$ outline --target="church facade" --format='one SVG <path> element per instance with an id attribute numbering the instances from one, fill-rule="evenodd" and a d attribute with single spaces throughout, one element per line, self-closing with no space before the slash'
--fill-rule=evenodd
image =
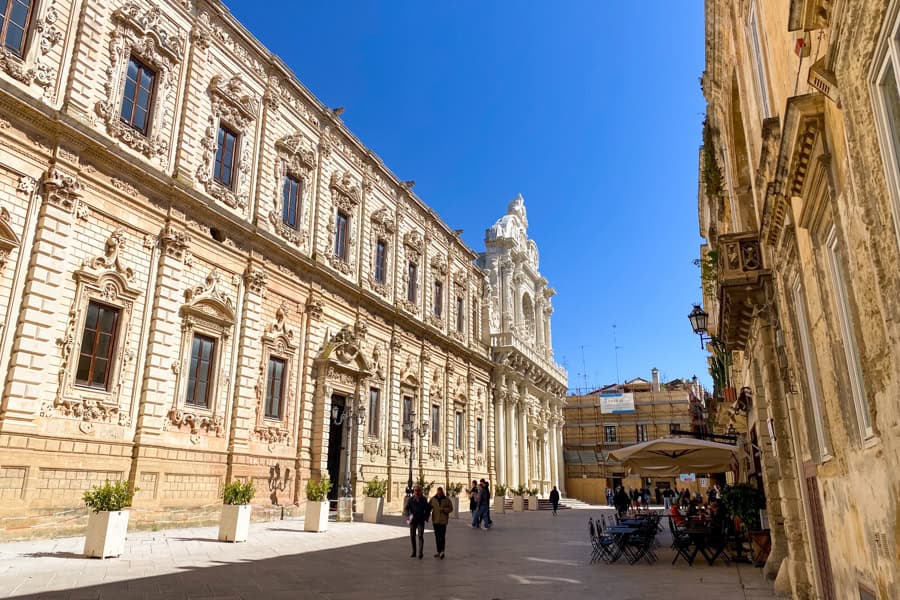
<path id="1" fill-rule="evenodd" d="M 217 516 L 221 484 L 237 478 L 256 484 L 255 513 L 303 511 L 305 482 L 326 476 L 358 497 L 363 483 L 376 477 L 388 480 L 388 506 L 399 507 L 410 475 L 442 483 L 498 478 L 497 432 L 509 403 L 498 399 L 495 358 L 507 356 L 491 322 L 495 296 L 474 252 L 413 192 L 414 182 L 400 180 L 343 125 L 339 112 L 323 105 L 216 0 L 169 0 L 159 3 L 124 0 L 33 0 L 7 19 L 0 47 L 0 373 L 4 373 L 0 425 L 0 539 L 78 531 L 83 527 L 82 493 L 105 480 L 129 480 L 137 487 L 132 522 L 159 526 L 207 521 Z"/>

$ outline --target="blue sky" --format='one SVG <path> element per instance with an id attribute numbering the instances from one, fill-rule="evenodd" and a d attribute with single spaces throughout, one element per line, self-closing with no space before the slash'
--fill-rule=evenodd
<path id="1" fill-rule="evenodd" d="M 343 122 L 401 178 L 417 180 L 416 193 L 480 252 L 485 229 L 504 213 L 507 202 L 520 192 L 525 198 L 530 230 L 541 252 L 541 269 L 557 292 L 552 325 L 556 360 L 568 367 L 571 387 L 596 384 L 617 380 L 612 325 L 616 325 L 620 378 L 646 377 L 655 365 L 666 379 L 696 374 L 708 383 L 704 353 L 685 316 L 700 298 L 699 273 L 691 261 L 698 255 L 697 196 L 697 158 L 704 107 L 699 82 L 704 60 L 703 2 L 582 0 L 497 2 L 468 0 L 451 2 L 349 0 L 339 3 L 312 0 L 273 2 L 225 0 L 230 10 L 251 32 L 290 66 L 303 83 L 328 106 L 346 106 Z"/>

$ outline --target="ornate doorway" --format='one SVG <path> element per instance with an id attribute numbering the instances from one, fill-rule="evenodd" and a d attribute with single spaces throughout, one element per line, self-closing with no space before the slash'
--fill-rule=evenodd
<path id="1" fill-rule="evenodd" d="M 343 433 L 344 427 L 344 413 L 346 405 L 346 397 L 334 393 L 331 397 L 331 408 L 327 456 L 327 470 L 329 478 L 332 483 L 332 487 L 328 495 L 329 500 L 336 500 L 339 494 L 340 486 L 342 482 L 342 460 L 345 454 L 343 450 L 344 437 Z"/>

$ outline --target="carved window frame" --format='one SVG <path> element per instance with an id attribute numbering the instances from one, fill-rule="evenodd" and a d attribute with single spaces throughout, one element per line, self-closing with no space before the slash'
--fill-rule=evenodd
<path id="1" fill-rule="evenodd" d="M 95 105 L 95 111 L 105 125 L 108 135 L 150 159 L 157 158 L 163 167 L 168 166 L 168 155 L 174 120 L 174 96 L 178 80 L 178 74 L 184 56 L 185 38 L 179 31 L 173 34 L 163 27 L 159 7 L 142 8 L 137 3 L 130 1 L 112 13 L 114 28 L 110 35 L 109 50 L 109 59 L 104 86 L 104 99 Z M 132 56 L 156 72 L 155 88 L 147 121 L 146 134 L 123 122 L 120 117 L 129 61 Z"/>
<path id="2" fill-rule="evenodd" d="M 10 255 L 15 249 L 19 248 L 21 243 L 19 237 L 13 229 L 11 223 L 11 215 L 5 207 L 0 209 L 0 277 L 5 267 Z"/>
<path id="3" fill-rule="evenodd" d="M 367 406 L 367 413 L 368 424 L 366 427 L 366 438 L 376 440 L 380 439 L 383 429 L 383 404 L 382 390 L 379 385 L 370 385 L 368 389 Z M 374 391 L 377 395 L 377 414 L 373 414 L 372 407 L 372 395 Z M 374 433 L 372 430 L 373 426 L 375 429 Z"/>
<path id="4" fill-rule="evenodd" d="M 235 75 L 228 79 L 221 75 L 217 75 L 212 78 L 208 90 L 211 105 L 206 130 L 200 144 L 203 149 L 203 158 L 196 174 L 196 178 L 204 187 L 207 193 L 230 208 L 243 213 L 249 204 L 250 187 L 251 153 L 254 146 L 253 123 L 257 117 L 259 109 L 259 100 L 245 92 L 241 75 Z M 226 186 L 218 182 L 213 175 L 218 144 L 218 131 L 224 125 L 237 135 L 234 168 L 232 186 Z"/>
<path id="5" fill-rule="evenodd" d="M 424 250 L 424 242 L 421 235 L 416 230 L 405 233 L 403 241 L 406 268 L 403 269 L 402 276 L 402 294 L 399 298 L 399 303 L 404 309 L 413 314 L 418 314 L 422 303 L 423 294 L 418 293 L 419 287 L 424 275 L 421 262 Z M 417 292 L 415 301 L 409 301 L 409 291 L 410 287 L 409 268 L 409 263 L 416 264 L 416 283 Z"/>
<path id="6" fill-rule="evenodd" d="M 132 287 L 134 272 L 129 268 L 124 268 L 118 260 L 118 247 L 124 242 L 124 234 L 117 232 L 109 239 L 114 241 L 114 245 L 107 244 L 108 254 L 86 262 L 74 273 L 76 281 L 75 300 L 72 307 L 66 334 L 57 341 L 62 350 L 62 359 L 59 372 L 59 385 L 53 409 L 60 416 L 79 419 L 87 423 L 97 421 L 125 425 L 130 425 L 130 410 L 123 411 L 121 394 L 127 372 L 127 365 L 133 361 L 134 354 L 130 347 L 131 339 L 131 325 L 134 314 L 134 305 L 141 293 L 139 289 Z M 80 354 L 87 309 L 91 300 L 120 310 L 113 343 L 114 349 L 107 376 L 109 382 L 105 390 L 76 384 L 76 370 Z"/>
<path id="7" fill-rule="evenodd" d="M 391 251 L 392 245 L 391 240 L 395 231 L 395 226 L 387 209 L 383 207 L 374 212 L 371 217 L 370 242 L 370 267 L 368 277 L 368 282 L 371 289 L 383 297 L 387 297 L 391 290 L 391 279 L 392 258 Z M 378 265 L 378 247 L 379 241 L 385 245 L 384 260 L 384 281 L 378 282 L 375 276 Z"/>
<path id="8" fill-rule="evenodd" d="M 282 304 L 276 311 L 275 320 L 260 338 L 262 349 L 259 370 L 259 379 L 256 387 L 257 403 L 256 417 L 253 436 L 258 440 L 268 443 L 271 448 L 277 445 L 288 445 L 292 444 L 291 427 L 296 411 L 295 392 L 297 383 L 297 355 L 298 345 L 294 332 L 286 322 L 287 304 Z M 269 361 L 272 357 L 285 361 L 281 418 L 273 418 L 265 415 L 265 405 L 267 389 Z"/>
<path id="9" fill-rule="evenodd" d="M 337 172 L 332 172 L 329 188 L 331 193 L 332 203 L 331 217 L 328 223 L 327 230 L 329 234 L 330 246 L 326 252 L 330 265 L 337 270 L 345 275 L 351 275 L 356 265 L 356 236 L 355 232 L 358 215 L 358 208 L 361 201 L 361 192 L 359 187 L 353 183 L 351 174 L 345 171 L 339 176 Z M 347 228 L 345 245 L 346 249 L 346 258 L 338 257 L 335 252 L 337 231 L 336 224 L 339 211 L 347 215 Z"/>
<path id="10" fill-rule="evenodd" d="M 0 71 L 5 72 L 9 77 L 26 85 L 36 84 L 44 89 L 46 95 L 50 90 L 56 76 L 55 64 L 45 60 L 48 53 L 63 40 L 64 34 L 55 26 L 60 17 L 53 1 L 33 0 L 24 35 L 23 50 L 20 55 L 0 45 Z M 41 10 L 45 9 L 42 17 L 34 18 Z"/>
<path id="11" fill-rule="evenodd" d="M 900 109 L 900 102 L 896 98 L 897 106 L 889 106 L 883 87 L 891 84 L 896 95 L 900 97 L 900 36 L 900 2 L 895 1 L 890 4 L 878 45 L 875 52 L 869 79 L 869 85 L 875 116 L 875 121 L 886 179 L 890 197 L 896 238 L 900 246 L 900 118 L 893 119 L 891 114 Z"/>
<path id="12" fill-rule="evenodd" d="M 212 270 L 203 284 L 185 291 L 185 302 L 179 312 L 182 319 L 179 358 L 174 369 L 176 374 L 175 391 L 168 417 L 169 424 L 177 431 L 189 427 L 192 443 L 199 443 L 199 430 L 224 437 L 224 415 L 228 405 L 226 395 L 228 386 L 223 384 L 227 377 L 222 377 L 223 367 L 230 358 L 234 342 L 232 334 L 235 323 L 235 317 L 232 299 L 219 289 L 221 277 L 217 271 Z M 195 333 L 209 337 L 216 341 L 215 355 L 211 371 L 213 375 L 209 385 L 208 401 L 206 407 L 186 404 L 186 396 L 192 345 Z"/>
<path id="13" fill-rule="evenodd" d="M 298 132 L 279 139 L 275 143 L 276 158 L 274 169 L 275 181 L 272 208 L 268 215 L 268 220 L 278 235 L 289 242 L 305 250 L 309 242 L 308 217 L 311 204 L 312 175 L 316 167 L 316 156 L 311 144 L 302 133 Z M 302 186 L 295 228 L 283 223 L 284 195 L 284 179 L 289 176 L 300 181 Z"/>
<path id="14" fill-rule="evenodd" d="M 445 297 L 448 291 L 446 283 L 448 268 L 446 260 L 441 255 L 436 255 L 431 258 L 430 265 L 430 271 L 432 278 L 432 286 L 426 291 L 431 308 L 428 312 L 428 322 L 436 328 L 443 329 L 446 320 L 446 306 Z M 441 303 L 441 312 L 438 314 L 435 309 L 438 308 L 436 295 L 438 284 L 440 285 Z"/>

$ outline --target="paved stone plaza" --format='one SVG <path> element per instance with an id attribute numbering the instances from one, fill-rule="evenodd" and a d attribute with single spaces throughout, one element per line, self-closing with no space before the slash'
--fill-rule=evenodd
<path id="1" fill-rule="evenodd" d="M 412 560 L 406 530 L 399 517 L 389 517 L 384 525 L 330 523 L 328 533 L 304 533 L 301 519 L 253 524 L 249 542 L 241 544 L 218 543 L 214 527 L 130 533 L 125 555 L 117 559 L 87 559 L 80 557 L 83 537 L 0 544 L 0 597 L 62 599 L 280 599 L 285 598 L 327 600 L 372 598 L 454 600 L 511 600 L 556 597 L 570 599 L 608 597 L 620 600 L 649 598 L 762 600 L 773 597 L 759 570 L 748 566 L 707 565 L 701 559 L 691 568 L 681 560 L 673 567 L 666 537 L 661 537 L 660 560 L 652 565 L 619 563 L 590 565 L 587 519 L 601 510 L 565 510 L 555 518 L 548 512 L 496 515 L 492 531 L 471 530 L 465 517 L 450 524 L 446 560 L 433 559 L 433 536 L 427 533 L 425 560 Z"/>

